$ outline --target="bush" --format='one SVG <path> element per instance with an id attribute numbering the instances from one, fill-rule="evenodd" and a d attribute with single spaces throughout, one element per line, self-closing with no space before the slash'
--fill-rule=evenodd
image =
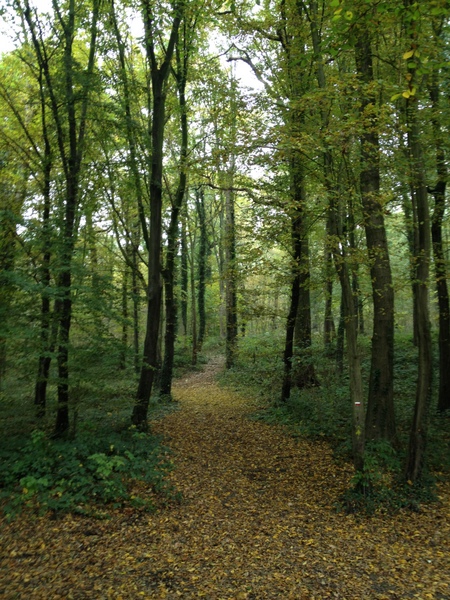
<path id="1" fill-rule="evenodd" d="M 5 501 L 4 510 L 9 519 L 26 507 L 34 509 L 41 513 L 48 511 L 63 512 L 69 511 L 93 514 L 99 507 L 107 505 L 118 507 L 126 504 L 143 507 L 149 510 L 154 507 L 155 493 L 170 494 L 170 489 L 165 480 L 165 475 L 170 467 L 163 450 L 154 436 L 131 429 L 122 432 L 101 436 L 82 435 L 75 441 L 52 441 L 43 431 L 34 431 L 20 451 L 11 446 L 1 449 L 0 482 L 1 496 Z M 133 494 L 133 486 L 138 482 L 146 483 L 144 494 Z"/>

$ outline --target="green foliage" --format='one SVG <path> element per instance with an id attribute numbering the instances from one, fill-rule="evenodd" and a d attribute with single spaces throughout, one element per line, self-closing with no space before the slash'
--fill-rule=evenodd
<path id="1" fill-rule="evenodd" d="M 334 360 L 315 345 L 312 349 L 312 356 L 320 387 L 308 389 L 292 389 L 290 399 L 281 405 L 279 401 L 283 369 L 281 358 L 282 337 L 263 335 L 249 337 L 241 340 L 239 358 L 235 368 L 222 375 L 224 384 L 257 394 L 266 402 L 253 417 L 271 424 L 281 424 L 287 426 L 293 435 L 317 439 L 325 439 L 333 446 L 336 461 L 350 461 L 352 452 L 351 411 L 347 373 L 340 376 L 336 369 Z M 430 471 L 418 485 L 405 482 L 403 473 L 413 410 L 417 372 L 417 350 L 409 336 L 399 335 L 396 341 L 395 366 L 395 393 L 398 442 L 395 447 L 384 441 L 366 443 L 364 470 L 355 474 L 348 491 L 342 498 L 338 508 L 348 511 L 372 513 L 382 511 L 393 511 L 403 508 L 418 510 L 421 503 L 435 500 L 434 486 L 436 477 L 446 477 L 450 469 L 448 446 L 450 438 L 450 420 L 445 416 L 432 412 L 430 417 L 427 461 Z M 370 365 L 370 342 L 368 338 L 361 337 L 359 346 L 364 380 L 367 381 Z"/>
<path id="2" fill-rule="evenodd" d="M 349 488 L 341 498 L 338 509 L 342 509 L 349 513 L 356 512 L 362 512 L 369 515 L 378 512 L 394 512 L 404 508 L 415 511 L 420 510 L 420 504 L 424 502 L 432 502 L 436 500 L 435 485 L 435 479 L 429 472 L 417 483 L 405 482 L 402 473 L 402 457 L 388 442 L 380 441 L 367 443 L 366 447 L 363 471 L 354 474 Z"/>
<path id="3" fill-rule="evenodd" d="M 156 438 L 131 428 L 120 433 L 111 432 L 107 435 L 92 435 L 89 431 L 72 441 L 52 441 L 43 431 L 35 430 L 20 450 L 5 442 L 1 452 L 0 480 L 1 498 L 5 501 L 4 510 L 9 518 L 15 517 L 25 506 L 41 513 L 48 511 L 62 512 L 69 511 L 89 513 L 104 505 L 116 507 L 128 504 L 153 510 L 155 493 L 169 493 L 170 489 L 164 478 L 170 466 Z M 145 493 L 133 493 L 133 487 L 138 482 L 145 483 Z"/>
<path id="4" fill-rule="evenodd" d="M 222 383 L 233 386 L 237 389 L 251 389 L 253 393 L 272 403 L 276 401 L 278 392 L 281 388 L 282 366 L 282 338 L 279 331 L 274 331 L 263 334 L 239 338 L 238 343 L 238 352 L 234 368 L 227 370 L 222 376 Z"/>

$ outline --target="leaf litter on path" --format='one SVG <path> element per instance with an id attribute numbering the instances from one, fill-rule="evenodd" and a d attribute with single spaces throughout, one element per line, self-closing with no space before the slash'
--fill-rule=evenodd
<path id="1" fill-rule="evenodd" d="M 426 507 L 419 513 L 401 513 L 395 516 L 377 515 L 370 518 L 339 514 L 333 508 L 351 478 L 351 468 L 336 465 L 327 443 L 291 438 L 283 428 L 248 419 L 256 402 L 215 384 L 215 374 L 222 364 L 216 359 L 203 371 L 177 381 L 173 392 L 181 408 L 155 423 L 154 429 L 163 435 L 172 451 L 175 468 L 171 478 L 184 499 L 149 515 L 130 509 L 113 512 L 111 520 L 101 521 L 68 515 L 55 522 L 48 517 L 33 518 L 25 515 L 13 523 L 2 523 L 0 598 L 77 599 L 236 599 L 348 600 L 421 599 L 450 599 L 450 501 L 448 484 L 440 489 L 440 503 Z"/>

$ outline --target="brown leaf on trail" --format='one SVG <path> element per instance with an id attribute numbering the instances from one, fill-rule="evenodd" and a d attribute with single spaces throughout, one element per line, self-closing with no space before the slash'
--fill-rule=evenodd
<path id="1" fill-rule="evenodd" d="M 7 599 L 156 599 L 311 600 L 315 599 L 370 600 L 419 598 L 442 600 L 450 598 L 450 501 L 448 484 L 440 487 L 440 502 L 417 513 L 401 513 L 393 517 L 378 515 L 371 518 L 336 513 L 332 508 L 351 478 L 351 468 L 336 465 L 326 443 L 291 438 L 282 428 L 247 419 L 256 403 L 215 385 L 214 372 L 222 366 L 216 360 L 204 371 L 178 382 L 173 392 L 181 408 L 155 424 L 155 429 L 169 440 L 176 468 L 172 475 L 173 483 L 183 494 L 183 502 L 162 508 L 151 516 L 127 509 L 114 512 L 110 520 L 100 521 L 69 515 L 57 520 L 27 515 L 12 523 L 2 523 L 0 597 Z"/>

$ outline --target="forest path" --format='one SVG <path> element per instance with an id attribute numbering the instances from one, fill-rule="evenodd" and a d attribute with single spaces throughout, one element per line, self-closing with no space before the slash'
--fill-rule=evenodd
<path id="1" fill-rule="evenodd" d="M 9 552 L 8 563 L 16 566 L 6 577 L 2 598 L 77 599 L 180 599 L 237 600 L 281 599 L 303 600 L 340 599 L 345 600 L 450 599 L 450 503 L 447 485 L 440 503 L 425 508 L 423 512 L 366 518 L 337 514 L 332 507 L 347 483 L 350 471 L 336 466 L 326 443 L 292 439 L 282 428 L 249 419 L 256 402 L 219 386 L 214 380 L 223 363 L 215 359 L 202 371 L 177 381 L 173 391 L 180 408 L 154 424 L 153 428 L 164 436 L 176 468 L 170 477 L 184 499 L 151 515 L 124 508 L 107 521 L 99 522 L 71 516 L 52 522 L 47 517 L 22 523 L 15 533 L 14 525 L 8 526 Z"/>

